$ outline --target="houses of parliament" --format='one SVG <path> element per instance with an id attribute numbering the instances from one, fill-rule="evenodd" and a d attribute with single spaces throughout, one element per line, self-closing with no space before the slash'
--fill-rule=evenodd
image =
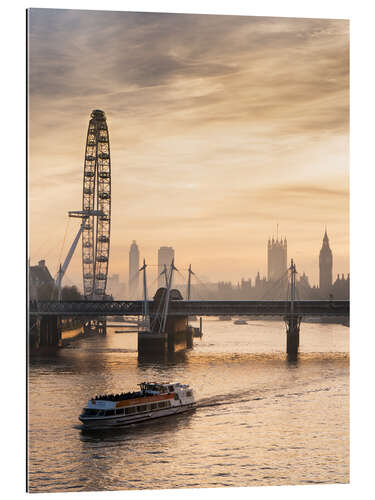
<path id="1" fill-rule="evenodd" d="M 287 251 L 288 245 L 286 237 L 282 238 L 278 236 L 269 238 L 267 244 L 267 276 L 261 276 L 259 271 L 254 279 L 243 279 L 235 284 L 223 281 L 191 284 L 191 296 L 201 299 L 238 300 L 285 300 L 290 294 L 289 286 L 288 271 L 289 264 Z M 311 286 L 308 277 L 305 273 L 297 274 L 296 287 L 296 300 L 310 300 L 329 299 L 344 300 L 349 299 L 349 291 L 350 281 L 349 276 L 337 275 L 336 279 L 333 278 L 333 254 L 331 249 L 327 230 L 325 230 L 322 241 L 322 245 L 317 260 L 319 267 L 319 286 Z M 109 277 L 108 282 L 110 293 L 117 298 L 139 298 L 141 292 L 139 280 L 140 252 L 137 243 L 133 240 L 129 252 L 129 282 L 127 291 L 124 283 L 120 283 L 118 274 Z M 158 251 L 158 287 L 163 286 L 165 278 L 160 274 L 164 265 L 168 267 L 175 255 L 174 248 L 162 246 Z M 186 292 L 186 283 L 173 285 L 180 290 L 183 296 Z"/>
<path id="2" fill-rule="evenodd" d="M 220 298 L 246 300 L 256 299 L 260 300 L 285 299 L 289 294 L 288 274 L 287 241 L 285 237 L 281 238 L 269 238 L 267 245 L 267 276 L 261 277 L 258 271 L 255 281 L 242 279 L 240 283 L 234 285 L 230 282 L 218 282 L 218 294 Z M 326 229 L 325 231 L 319 255 L 319 286 L 311 286 L 305 273 L 298 275 L 296 286 L 296 298 L 300 300 L 308 300 L 331 299 L 342 300 L 349 299 L 350 276 L 338 275 L 333 281 L 333 255 L 330 247 L 328 234 Z"/>

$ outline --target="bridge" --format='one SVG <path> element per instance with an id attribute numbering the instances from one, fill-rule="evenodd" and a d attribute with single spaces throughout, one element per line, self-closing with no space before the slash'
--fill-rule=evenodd
<path id="1" fill-rule="evenodd" d="M 168 314 L 174 316 L 242 316 L 283 316 L 292 314 L 302 317 L 336 317 L 349 316 L 350 306 L 349 300 L 296 300 L 292 302 L 288 300 L 261 300 L 239 301 L 217 300 L 191 300 L 187 301 L 170 301 Z M 144 314 L 145 301 L 90 301 L 67 301 L 63 302 L 49 301 L 30 302 L 30 315 L 43 316 L 82 316 L 86 317 L 107 316 L 135 316 Z M 148 310 L 152 314 L 154 307 L 154 301 L 147 301 Z"/>
<path id="2" fill-rule="evenodd" d="M 87 135 L 83 182 L 82 211 L 69 211 L 69 217 L 80 218 L 82 223 L 62 265 L 60 265 L 55 284 L 58 291 L 58 301 L 39 301 L 31 300 L 29 304 L 29 331 L 36 332 L 43 345 L 58 345 L 61 335 L 61 317 L 80 317 L 87 322 L 88 330 L 93 326 L 98 333 L 105 333 L 106 316 L 142 316 L 148 325 L 145 331 L 138 334 L 146 339 L 153 335 L 163 338 L 168 334 L 175 333 L 185 321 L 185 333 L 189 331 L 188 316 L 225 316 L 282 317 L 286 324 L 288 356 L 296 357 L 298 353 L 300 324 L 303 317 L 349 317 L 349 301 L 325 300 L 297 300 L 296 276 L 297 272 L 293 258 L 289 268 L 273 283 L 273 287 L 279 286 L 290 273 L 290 288 L 286 292 L 286 300 L 262 300 L 240 301 L 214 300 L 191 300 L 191 280 L 193 276 L 202 284 L 189 265 L 187 291 L 187 300 L 171 296 L 178 291 L 172 289 L 174 270 L 182 276 L 180 271 L 175 267 L 173 258 L 168 271 L 166 265 L 159 276 L 164 275 L 166 288 L 160 287 L 152 301 L 148 300 L 146 272 L 147 266 L 145 260 L 138 272 L 143 272 L 143 301 L 108 301 L 106 294 L 110 241 L 111 197 L 111 166 L 108 130 L 105 113 L 100 110 L 92 110 Z M 82 260 L 84 296 L 86 300 L 78 301 L 62 301 L 62 281 L 80 239 L 82 239 Z M 97 210 L 93 210 L 95 198 L 97 202 Z"/>

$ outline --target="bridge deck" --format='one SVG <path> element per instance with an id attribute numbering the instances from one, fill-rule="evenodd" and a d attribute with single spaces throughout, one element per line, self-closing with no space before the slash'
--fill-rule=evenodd
<path id="1" fill-rule="evenodd" d="M 169 314 L 179 316 L 195 315 L 200 316 L 220 316 L 225 315 L 236 316 L 240 315 L 253 316 L 283 316 L 290 313 L 291 307 L 290 301 L 234 301 L 218 300 L 208 301 L 171 301 L 169 307 Z M 42 301 L 30 303 L 30 314 L 41 316 L 47 315 L 70 316 L 83 316 L 87 317 L 125 315 L 142 315 L 143 307 L 143 301 L 78 301 L 62 302 Z M 328 317 L 341 316 L 349 316 L 350 304 L 348 300 L 308 300 L 308 301 L 294 301 L 294 312 L 299 315 L 304 316 Z M 149 311 L 153 311 L 153 301 L 149 301 Z"/>

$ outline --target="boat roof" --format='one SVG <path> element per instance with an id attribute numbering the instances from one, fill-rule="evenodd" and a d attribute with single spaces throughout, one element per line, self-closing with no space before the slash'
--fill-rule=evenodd
<path id="1" fill-rule="evenodd" d="M 86 407 L 100 409 L 106 409 L 115 408 L 118 401 L 122 401 L 122 399 L 118 398 L 114 400 L 106 399 L 101 399 L 98 396 L 90 399 Z M 190 386 L 186 384 L 182 384 L 179 382 L 166 382 L 148 381 L 140 383 L 136 385 L 142 386 L 143 385 L 157 388 L 160 387 L 167 388 L 173 386 L 187 388 Z M 137 399 L 140 397 L 135 394 L 133 399 Z"/>
<path id="2" fill-rule="evenodd" d="M 181 386 L 182 384 L 178 382 L 167 382 L 149 381 L 145 381 L 137 385 L 147 385 L 164 386 L 162 387 L 167 386 L 174 385 Z"/>
<path id="3" fill-rule="evenodd" d="M 92 399 L 90 400 L 89 400 L 86 406 L 86 408 L 95 409 L 99 410 L 102 409 L 115 409 L 116 407 L 116 403 L 115 401 L 101 400 L 96 400 Z"/>

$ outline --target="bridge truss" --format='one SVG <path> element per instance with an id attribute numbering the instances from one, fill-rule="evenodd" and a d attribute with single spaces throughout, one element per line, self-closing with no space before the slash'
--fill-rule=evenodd
<path id="1" fill-rule="evenodd" d="M 229 301 L 223 300 L 205 301 L 187 301 L 171 300 L 169 304 L 168 314 L 174 316 L 218 316 L 227 315 L 232 316 L 236 315 L 255 316 L 276 316 L 283 317 L 291 312 L 291 301 Z M 113 315 L 142 315 L 144 310 L 144 301 L 88 301 L 56 302 L 45 302 L 41 301 L 30 304 L 30 315 L 36 315 L 85 316 L 89 317 Z M 296 300 L 293 304 L 293 313 L 304 317 L 308 316 L 321 317 L 349 317 L 350 302 L 346 300 L 308 300 L 304 301 Z M 147 308 L 151 315 L 155 313 L 156 308 L 153 301 L 147 301 Z"/>

